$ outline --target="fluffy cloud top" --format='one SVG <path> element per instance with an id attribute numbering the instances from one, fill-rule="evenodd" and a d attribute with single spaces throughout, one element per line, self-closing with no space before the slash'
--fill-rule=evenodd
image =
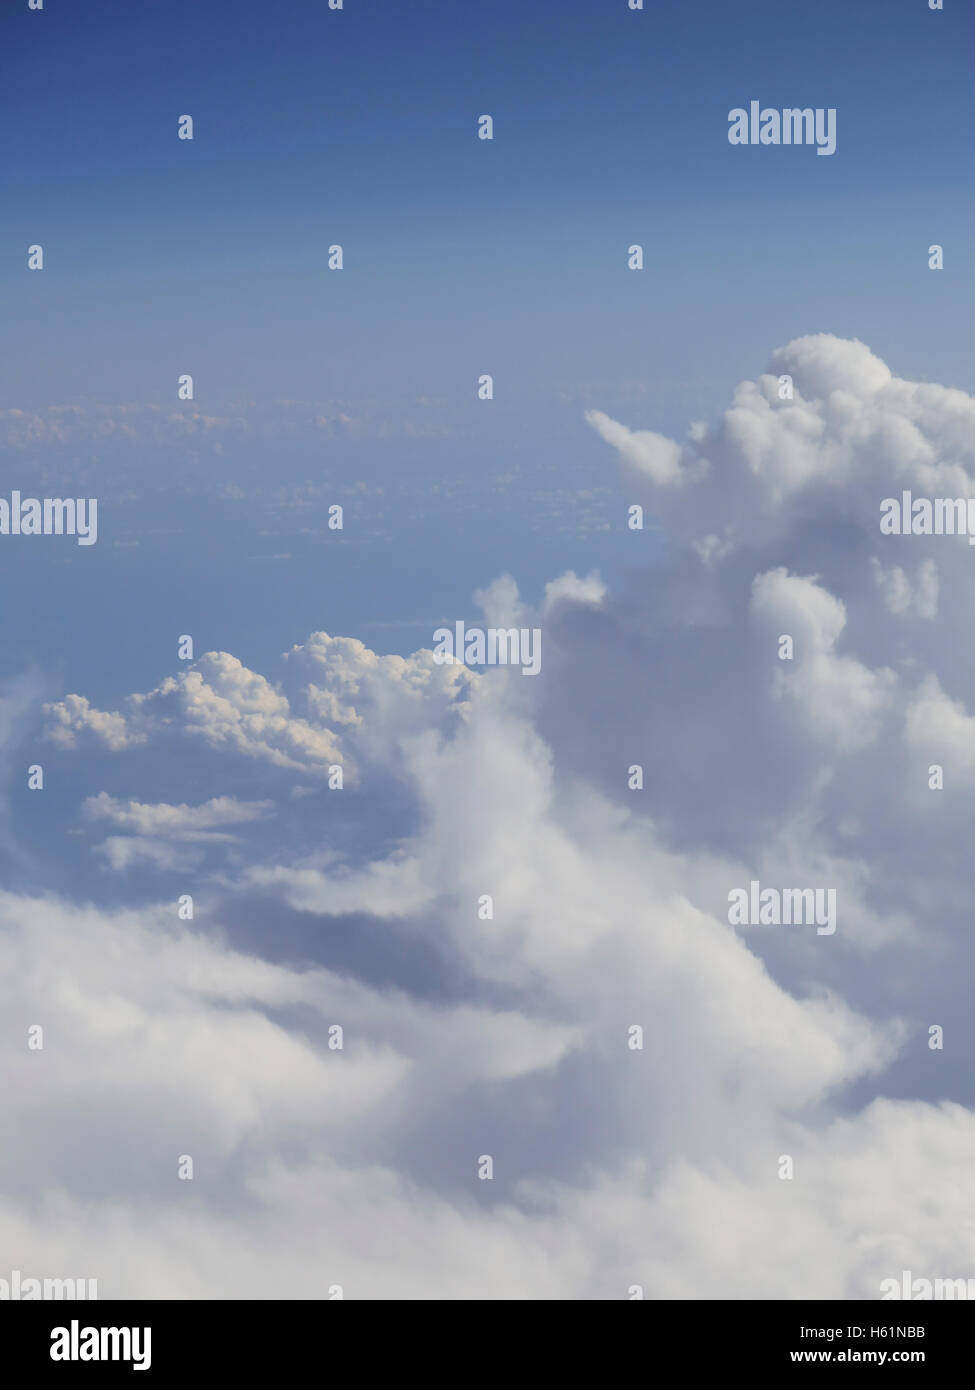
<path id="1" fill-rule="evenodd" d="M 0 1007 L 8 1091 L 0 1239 L 17 1268 L 98 1276 L 103 1296 L 319 1296 L 337 1282 L 349 1297 L 623 1298 L 635 1282 L 651 1297 L 872 1298 L 905 1267 L 932 1278 L 975 1275 L 975 1197 L 966 1178 L 975 1156 L 967 869 L 975 760 L 975 664 L 964 641 L 972 605 L 971 549 L 958 538 L 882 537 L 878 504 L 903 487 L 966 496 L 975 446 L 975 400 L 948 388 L 900 380 L 862 344 L 819 335 L 783 347 L 713 427 L 693 428 L 685 445 L 593 412 L 589 421 L 621 457 L 624 494 L 659 514 L 668 549 L 620 592 L 574 571 L 551 580 L 537 611 L 504 576 L 477 596 L 489 623 L 543 626 L 540 676 L 376 655 L 358 641 L 315 633 L 265 676 L 218 652 L 104 715 L 75 694 L 47 707 L 59 758 L 89 737 L 125 761 L 185 735 L 225 758 L 252 793 L 177 802 L 90 796 L 82 820 L 124 830 L 106 856 L 199 867 L 200 912 L 181 923 L 173 900 L 148 909 L 71 905 L 40 893 L 0 898 Z M 758 879 L 763 887 L 835 890 L 838 928 L 728 923 L 728 893 Z M 261 818 L 251 857 L 206 876 L 215 838 Z M 304 781 L 269 807 L 262 772 L 299 769 Z M 335 761 L 358 773 L 351 790 L 308 795 Z M 194 1183 L 177 1181 L 178 1155 L 194 1155 Z M 46 1027 L 42 1053 L 24 1044 L 35 1023 Z"/>

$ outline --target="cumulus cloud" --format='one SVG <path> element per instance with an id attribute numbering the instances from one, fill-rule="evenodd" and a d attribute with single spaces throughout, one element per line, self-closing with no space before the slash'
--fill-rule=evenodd
<path id="1" fill-rule="evenodd" d="M 203 741 L 209 748 L 263 761 L 277 767 L 325 776 L 333 766 L 341 766 L 350 778 L 356 766 L 348 756 L 349 734 L 358 729 L 361 744 L 382 739 L 382 713 L 394 701 L 402 721 L 411 710 L 416 728 L 463 715 L 476 675 L 466 668 L 438 665 L 431 650 L 423 649 L 409 658 L 377 655 L 356 639 L 337 638 L 320 631 L 284 655 L 280 680 L 272 681 L 224 651 L 206 653 L 187 670 L 167 678 L 151 691 L 127 696 L 124 713 L 95 710 L 84 697 L 73 694 L 44 706 L 49 739 L 71 748 L 86 738 L 112 752 L 174 736 Z M 374 716 L 366 728 L 358 707 Z"/>
<path id="2" fill-rule="evenodd" d="M 49 720 L 48 736 L 52 741 L 66 747 L 76 746 L 80 736 L 89 735 L 93 741 L 115 752 L 145 740 L 145 735 L 130 729 L 124 716 L 117 712 L 104 712 L 92 707 L 85 697 L 69 693 L 62 701 L 47 703 L 43 709 Z"/>
<path id="3" fill-rule="evenodd" d="M 822 334 L 796 340 L 773 354 L 768 372 L 738 386 L 733 403 L 715 426 L 695 429 L 685 445 L 653 435 L 653 452 L 670 462 L 635 466 L 643 452 L 634 453 L 631 429 L 593 411 L 586 418 L 619 453 L 628 483 L 646 488 L 656 511 L 688 542 L 713 534 L 717 542 L 737 547 L 783 538 L 799 527 L 843 518 L 848 528 L 879 538 L 878 521 L 880 500 L 909 487 L 927 495 L 970 496 L 975 462 L 975 400 L 958 390 L 899 379 L 864 344 Z M 672 487 L 678 476 L 687 481 L 687 487 Z"/>
<path id="4" fill-rule="evenodd" d="M 303 780 L 271 807 L 250 795 L 162 803 L 98 795 L 84 803 L 84 820 L 134 832 L 110 840 L 115 862 L 211 855 L 225 827 L 261 821 L 251 857 L 205 879 L 205 911 L 183 924 L 171 907 L 79 907 L 46 895 L 0 895 L 0 991 L 7 1098 L 0 1239 L 19 1268 L 88 1270 L 109 1293 L 149 1296 L 319 1296 L 337 1282 L 349 1297 L 618 1298 L 637 1282 L 649 1297 L 872 1298 L 899 1271 L 965 1277 L 973 1273 L 975 1102 L 968 1063 L 975 1036 L 963 982 L 973 967 L 966 872 L 975 747 L 975 659 L 958 639 L 971 613 L 972 552 L 962 538 L 880 535 L 879 503 L 903 487 L 966 496 L 975 448 L 975 401 L 953 389 L 901 380 L 864 345 L 817 334 L 774 352 L 767 373 L 741 385 L 720 422 L 692 427 L 684 445 L 592 412 L 589 421 L 620 456 L 624 494 L 657 515 L 668 544 L 651 576 L 632 574 L 615 592 L 596 574 L 555 577 L 536 606 L 506 574 L 474 596 L 491 625 L 544 628 L 539 677 L 375 654 L 358 641 L 316 632 L 264 675 L 219 652 L 102 715 L 78 695 L 49 706 L 49 727 L 62 746 L 91 735 L 125 760 L 177 736 L 222 754 L 242 787 L 260 764 L 300 771 Z M 729 892 L 761 886 L 835 891 L 838 929 L 728 922 Z M 358 771 L 352 788 L 314 793 L 332 760 Z M 177 1182 L 176 1160 L 194 1154 L 194 1183 Z M 36 1022 L 47 1027 L 42 1054 L 22 1042 Z M 931 1025 L 944 1026 L 945 1049 L 928 1047 Z M 929 785 L 932 762 L 944 764 L 944 790 Z"/>
<path id="5" fill-rule="evenodd" d="M 756 576 L 752 586 L 751 615 L 764 626 L 773 642 L 786 636 L 794 641 L 792 656 L 775 667 L 774 693 L 799 703 L 806 731 L 835 741 L 838 747 L 851 748 L 871 741 L 879 731 L 878 716 L 887 705 L 897 679 L 893 670 L 872 671 L 853 657 L 837 655 L 835 646 L 846 624 L 846 605 L 821 587 L 814 578 L 794 576 L 782 568 Z"/>

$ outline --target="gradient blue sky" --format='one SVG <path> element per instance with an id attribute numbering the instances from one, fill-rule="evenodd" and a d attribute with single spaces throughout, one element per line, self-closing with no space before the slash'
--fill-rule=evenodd
<path id="1" fill-rule="evenodd" d="M 959 2 L 933 14 L 922 0 L 654 4 L 635 14 L 620 0 L 386 3 L 356 0 L 334 13 L 322 1 L 136 4 L 116 0 L 70 5 L 51 0 L 42 14 L 7 5 L 3 23 L 4 196 L 1 236 L 4 318 L 14 346 L 2 386 L 3 404 L 48 403 L 78 396 L 116 402 L 166 399 L 175 373 L 195 370 L 199 400 L 427 396 L 467 400 L 472 373 L 496 370 L 499 411 L 544 412 L 550 391 L 636 377 L 651 382 L 651 425 L 682 431 L 689 410 L 712 410 L 773 345 L 818 329 L 861 338 L 903 372 L 973 384 L 970 154 L 975 130 L 970 95 L 975 15 Z M 756 97 L 767 105 L 836 106 L 839 150 L 829 159 L 806 149 L 735 149 L 727 143 L 727 111 Z M 648 264 L 642 276 L 625 271 L 624 250 L 632 240 L 645 244 Z M 24 249 L 39 240 L 48 253 L 44 277 L 27 274 Z M 946 245 L 947 272 L 928 274 L 924 249 L 935 240 Z M 336 240 L 347 249 L 344 274 L 325 272 L 326 246 Z M 475 140 L 475 117 L 495 116 L 495 142 Z M 194 115 L 196 140 L 176 141 L 176 117 Z"/>

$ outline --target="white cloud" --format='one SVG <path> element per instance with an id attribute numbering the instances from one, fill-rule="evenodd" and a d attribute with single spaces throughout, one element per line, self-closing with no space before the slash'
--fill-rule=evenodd
<path id="1" fill-rule="evenodd" d="M 677 484 L 683 480 L 681 465 L 682 452 L 680 446 L 663 436 L 648 430 L 634 431 L 614 421 L 602 412 L 594 410 L 586 412 L 586 418 L 607 442 L 614 446 L 637 473 L 645 474 L 653 483 L 664 486 Z"/>
<path id="2" fill-rule="evenodd" d="M 81 807 L 82 818 L 90 822 L 107 821 L 131 834 L 110 836 L 94 849 L 114 871 L 121 871 L 140 864 L 149 864 L 159 869 L 180 869 L 195 866 L 203 860 L 202 847 L 234 843 L 237 837 L 216 827 L 245 824 L 264 817 L 274 809 L 271 801 L 243 802 L 231 797 L 217 797 L 199 806 L 138 803 L 130 798 L 126 803 L 104 792 L 86 798 Z"/>
<path id="3" fill-rule="evenodd" d="M 464 716 L 477 677 L 464 667 L 439 666 L 427 648 L 408 658 L 377 655 L 356 639 L 335 638 L 321 631 L 285 654 L 282 679 L 275 683 L 226 652 L 205 653 L 190 669 L 165 679 L 153 690 L 127 697 L 125 713 L 95 711 L 84 697 L 73 694 L 44 706 L 48 737 L 70 748 L 84 732 L 113 752 L 175 736 L 199 740 L 213 750 L 240 754 L 278 767 L 326 777 L 331 766 L 342 766 L 346 780 L 355 780 L 356 764 L 348 751 L 355 731 L 366 756 L 381 756 L 383 715 L 395 704 L 401 722 L 410 710 L 417 729 Z M 366 729 L 357 705 L 371 713 L 372 719 Z"/>
<path id="4" fill-rule="evenodd" d="M 847 622 L 845 605 L 817 584 L 816 579 L 793 576 L 783 568 L 756 576 L 752 588 L 751 613 L 768 631 L 767 648 L 771 657 L 781 636 L 792 636 L 796 650 L 791 660 L 778 660 L 773 673 L 775 694 L 793 700 L 802 710 L 806 730 L 831 740 L 846 750 L 873 741 L 879 729 L 879 717 L 889 704 L 897 679 L 893 670 L 872 671 L 853 657 L 839 655 L 834 648 Z"/>
<path id="5" fill-rule="evenodd" d="M 280 799 L 273 819 L 264 801 L 217 797 L 199 806 L 91 797 L 85 815 L 135 833 L 105 842 L 110 861 L 175 867 L 210 851 L 222 827 L 262 819 L 253 860 L 206 879 L 206 911 L 182 925 L 171 907 L 112 912 L 8 894 L 0 898 L 0 1050 L 6 1088 L 0 1240 L 20 1269 L 89 1271 L 108 1292 L 149 1296 L 319 1296 L 335 1282 L 351 1297 L 622 1298 L 635 1282 L 651 1297 L 876 1298 L 885 1276 L 972 1274 L 975 1134 L 966 1060 L 975 1041 L 964 983 L 971 973 L 967 870 L 975 737 L 967 631 L 973 601 L 970 547 L 947 539 L 879 536 L 878 503 L 901 486 L 966 488 L 975 457 L 975 403 L 958 391 L 899 380 L 866 346 L 821 335 L 788 344 L 712 428 L 693 428 L 685 445 L 589 416 L 620 454 L 627 484 L 658 511 L 669 545 L 656 570 L 613 594 L 597 575 L 554 578 L 537 611 L 507 574 L 473 596 L 491 625 L 545 624 L 546 659 L 537 681 L 373 653 L 357 641 L 315 633 L 265 676 L 218 652 L 105 716 L 74 695 L 49 709 L 62 743 L 90 730 L 118 752 L 185 734 L 232 760 L 236 790 L 263 764 L 301 770 L 304 791 L 333 759 L 362 771 L 356 790 Z M 763 886 L 834 889 L 838 930 L 729 925 L 728 892 L 758 878 Z M 30 1054 L 22 1040 L 37 1021 L 47 1028 L 44 1053 Z M 194 1185 L 175 1180 L 178 1154 L 196 1157 Z M 928 762 L 945 763 L 946 792 L 928 790 Z M 928 1049 L 928 1026 L 946 1023 L 944 1051 Z M 494 1182 L 476 1180 L 481 1154 L 495 1159 Z M 794 377 L 794 400 L 779 400 L 778 377 Z M 328 1029 L 344 1028 L 345 1050 L 329 1050 Z M 779 660 L 781 635 L 794 638 L 794 660 Z M 781 1155 L 794 1158 L 795 1178 L 779 1179 Z"/>
<path id="6" fill-rule="evenodd" d="M 231 797 L 215 797 L 199 806 L 140 803 L 131 799 L 124 802 L 103 792 L 82 802 L 82 815 L 89 820 L 108 820 L 118 827 L 144 834 L 155 834 L 177 839 L 194 838 L 217 827 L 252 822 L 267 814 L 274 807 L 271 801 L 243 802 Z"/>
<path id="7" fill-rule="evenodd" d="M 583 577 L 579 577 L 572 569 L 545 585 L 545 597 L 542 609 L 544 614 L 561 602 L 599 606 L 609 590 L 596 570 Z"/>
<path id="8" fill-rule="evenodd" d="M 939 586 L 937 567 L 933 558 L 929 557 L 918 568 L 913 582 L 899 565 L 885 568 L 877 557 L 873 556 L 871 561 L 876 581 L 889 611 L 896 614 L 912 614 L 923 619 L 930 620 L 936 618 Z"/>
<path id="9" fill-rule="evenodd" d="M 48 735 L 52 741 L 67 747 L 75 746 L 79 734 L 87 733 L 110 750 L 117 751 L 145 741 L 145 735 L 130 730 L 123 715 L 117 712 L 104 712 L 93 708 L 85 697 L 69 694 L 62 701 L 49 703 L 44 706 L 44 712 L 49 718 Z"/>

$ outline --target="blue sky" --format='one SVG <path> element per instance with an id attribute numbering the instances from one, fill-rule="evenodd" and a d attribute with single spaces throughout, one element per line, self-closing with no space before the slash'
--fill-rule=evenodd
<path id="1" fill-rule="evenodd" d="M 288 580 L 272 579 L 300 628 L 367 621 L 350 589 L 378 589 L 371 622 L 418 623 L 376 635 L 388 650 L 411 651 L 435 614 L 510 563 L 530 591 L 555 564 L 618 566 L 618 543 L 561 535 L 535 496 L 572 470 L 572 487 L 605 487 L 605 461 L 580 416 L 636 390 L 637 424 L 681 437 L 692 420 L 713 418 L 741 376 L 763 369 L 770 347 L 816 330 L 861 338 L 905 374 L 971 387 L 973 276 L 966 245 L 975 207 L 966 169 L 973 132 L 967 73 L 974 19 L 961 5 L 933 14 L 920 3 L 818 4 L 816 12 L 773 4 L 654 5 L 636 14 L 620 3 L 349 4 L 339 13 L 314 2 L 142 5 L 102 2 L 7 12 L 4 68 L 6 160 L 0 291 L 11 342 L 0 406 L 172 404 L 178 375 L 192 371 L 200 414 L 273 409 L 280 400 L 341 403 L 335 411 L 396 422 L 422 400 L 423 431 L 446 435 L 444 445 L 365 439 L 352 450 L 306 455 L 305 476 L 352 483 L 367 474 L 388 491 L 435 474 L 482 493 L 473 515 L 450 510 L 428 526 L 458 555 L 447 586 L 426 572 L 431 540 L 422 518 L 386 534 L 383 561 L 348 583 L 319 545 L 303 558 L 292 544 L 253 545 L 254 555 L 292 553 Z M 129 498 L 104 497 L 100 555 L 69 556 L 77 605 L 92 603 L 91 585 L 158 601 L 139 498 L 166 484 L 177 445 L 146 451 L 135 441 L 125 467 Z M 237 506 L 226 523 L 197 499 L 190 509 L 215 535 L 208 547 L 188 541 L 168 588 L 176 609 L 192 596 L 203 628 L 241 640 L 234 594 L 249 588 L 248 626 L 258 627 L 266 577 L 227 572 L 220 532 L 227 526 L 266 530 L 260 511 Z M 729 146 L 727 111 L 756 97 L 766 104 L 837 107 L 838 152 Z M 495 376 L 496 401 L 479 407 L 472 385 L 483 371 Z M 130 547 L 106 585 L 101 569 L 113 538 Z M 624 254 L 633 241 L 645 245 L 646 270 L 628 272 Z M 926 248 L 945 244 L 946 272 L 928 272 Z M 26 246 L 45 245 L 44 273 L 26 270 Z M 193 143 L 176 139 L 176 119 L 189 112 L 196 123 Z M 476 116 L 494 115 L 495 141 L 475 139 Z M 327 246 L 344 245 L 346 269 L 326 271 Z M 522 474 L 491 495 L 486 478 Z"/>
<path id="2" fill-rule="evenodd" d="M 971 382 L 972 271 L 965 244 L 974 206 L 966 169 L 975 128 L 967 91 L 975 17 L 962 4 L 934 14 L 919 0 L 800 7 L 655 4 L 638 14 L 617 3 L 351 3 L 337 13 L 312 0 L 276 7 L 258 3 L 144 6 L 104 2 L 8 15 L 5 66 L 4 303 L 21 349 L 3 387 L 6 402 L 89 395 L 112 401 L 161 399 L 175 370 L 191 358 L 204 399 L 422 394 L 462 399 L 482 361 L 497 365 L 504 400 L 533 415 L 552 383 L 582 385 L 641 372 L 657 384 L 653 406 L 662 426 L 678 429 L 689 384 L 702 409 L 724 400 L 741 357 L 821 327 L 859 336 L 909 371 L 952 369 Z M 766 104 L 837 107 L 838 153 L 729 147 L 726 112 L 754 97 Z M 48 251 L 43 278 L 26 274 L 22 246 L 40 238 Z M 632 240 L 646 245 L 648 265 L 641 277 L 625 272 L 622 255 Z M 946 245 L 948 274 L 928 277 L 924 250 L 935 239 Z M 346 246 L 345 274 L 326 274 L 325 251 L 333 240 Z M 496 140 L 477 142 L 473 122 L 484 111 L 495 115 Z M 188 111 L 197 123 L 193 144 L 175 140 L 176 117 Z"/>

